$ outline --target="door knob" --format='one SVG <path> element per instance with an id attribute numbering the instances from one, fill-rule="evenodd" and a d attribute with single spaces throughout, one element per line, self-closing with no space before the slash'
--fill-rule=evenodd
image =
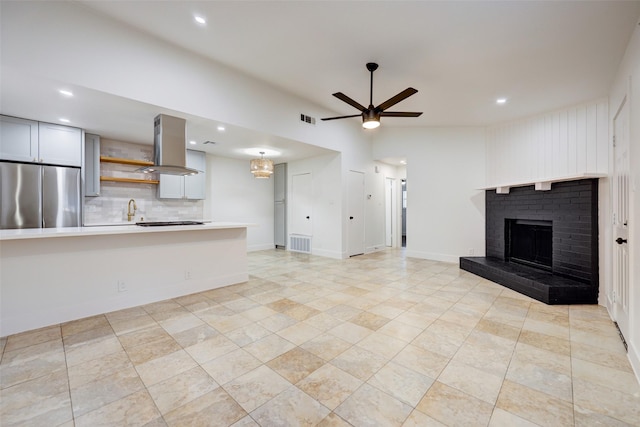
<path id="1" fill-rule="evenodd" d="M 620 244 L 627 243 L 627 239 L 623 239 L 619 237 L 620 238 L 615 239 L 616 243 Z"/>
<path id="2" fill-rule="evenodd" d="M 355 218 L 352 216 L 350 216 L 349 219 L 352 220 Z"/>

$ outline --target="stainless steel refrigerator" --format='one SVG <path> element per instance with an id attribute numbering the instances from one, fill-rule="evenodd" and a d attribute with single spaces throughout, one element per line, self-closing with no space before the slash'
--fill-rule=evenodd
<path id="1" fill-rule="evenodd" d="M 81 179 L 80 168 L 22 163 L 0 162 L 0 229 L 71 227 L 81 226 Z"/>

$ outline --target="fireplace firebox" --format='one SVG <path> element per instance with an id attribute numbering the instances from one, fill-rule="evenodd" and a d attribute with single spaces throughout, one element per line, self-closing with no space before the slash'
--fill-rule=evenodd
<path id="1" fill-rule="evenodd" d="M 552 272 L 552 221 L 540 220 L 505 219 L 505 260 L 509 262 L 515 262 Z"/>

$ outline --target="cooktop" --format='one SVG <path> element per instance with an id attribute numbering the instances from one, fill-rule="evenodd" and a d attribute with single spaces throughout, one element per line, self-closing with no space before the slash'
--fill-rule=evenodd
<path id="1" fill-rule="evenodd" d="M 141 226 L 147 227 L 152 226 L 164 226 L 187 225 L 201 225 L 204 223 L 200 221 L 147 221 L 145 222 L 136 222 L 136 225 Z"/>

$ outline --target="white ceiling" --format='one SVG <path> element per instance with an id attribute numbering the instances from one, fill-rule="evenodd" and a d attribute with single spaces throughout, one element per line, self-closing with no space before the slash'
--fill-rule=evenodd
<path id="1" fill-rule="evenodd" d="M 640 1 L 227 1 L 111 1 L 89 0 L 78 2 L 97 13 L 104 14 L 154 36 L 214 60 L 343 115 L 358 113 L 355 109 L 330 95 L 339 91 L 367 106 L 369 95 L 369 75 L 364 64 L 372 61 L 381 64 L 374 76 L 374 104 L 378 104 L 410 86 L 420 91 L 389 110 L 425 112 L 420 118 L 383 118 L 383 126 L 415 126 L 486 125 L 510 120 L 606 96 L 640 13 Z M 152 118 L 156 113 L 185 114 L 80 87 L 70 88 L 78 93 L 75 114 L 76 125 L 110 138 L 152 143 Z M 219 144 L 196 147 L 226 157 L 247 158 L 238 148 L 262 147 L 282 151 L 281 162 L 325 153 L 329 150 L 226 125 L 226 132 L 217 132 L 218 122 L 187 116 L 190 139 L 215 141 Z M 55 82 L 44 82 L 25 74 L 3 69 L 1 83 L 2 111 L 54 122 L 60 95 L 49 90 Z M 195 13 L 208 19 L 205 27 L 194 22 Z M 505 106 L 494 103 L 497 97 L 508 98 Z"/>

